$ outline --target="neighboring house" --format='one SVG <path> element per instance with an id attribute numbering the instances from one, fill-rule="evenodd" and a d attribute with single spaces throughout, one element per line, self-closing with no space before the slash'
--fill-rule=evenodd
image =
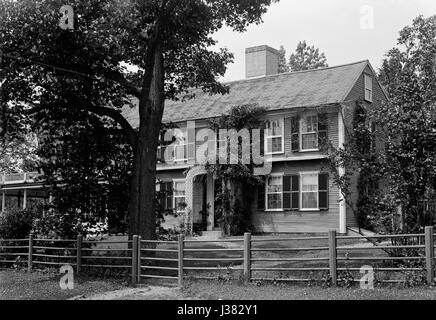
<path id="1" fill-rule="evenodd" d="M 326 156 L 319 148 L 322 141 L 330 141 L 336 148 L 346 143 L 346 129 L 352 125 L 353 111 L 358 101 L 362 101 L 370 108 L 386 101 L 387 97 L 376 78 L 376 74 L 368 61 L 362 61 L 339 66 L 307 71 L 278 74 L 278 51 L 267 46 L 261 46 L 246 49 L 246 79 L 227 83 L 230 88 L 229 95 L 210 95 L 196 89 L 194 99 L 183 102 L 166 101 L 163 122 L 175 124 L 184 133 L 171 148 L 172 164 L 158 163 L 157 170 L 158 188 L 169 191 L 167 198 L 160 202 L 165 209 L 177 211 L 180 215 L 175 218 L 168 218 L 166 225 L 179 225 L 182 221 L 201 224 L 207 219 L 205 230 L 211 231 L 220 228 L 214 213 L 215 181 L 201 165 L 195 165 L 196 152 L 204 140 L 198 141 L 195 133 L 208 126 L 208 120 L 226 113 L 234 106 L 246 104 L 256 104 L 267 109 L 267 129 L 265 133 L 265 154 L 270 156 L 272 163 L 271 173 L 266 177 L 265 187 L 257 190 L 257 200 L 253 205 L 252 226 L 259 232 L 296 232 L 315 233 L 336 230 L 341 233 L 346 233 L 349 226 L 355 226 L 357 222 L 350 207 L 346 205 L 341 193 L 333 183 L 332 175 L 325 162 Z M 23 197 L 26 189 L 26 197 L 37 192 L 31 183 L 2 184 L 0 179 L 0 195 L 3 191 L 3 206 L 8 195 Z M 138 126 L 137 109 L 124 109 L 124 115 L 134 127 Z M 357 180 L 353 179 L 351 201 L 357 201 Z M 187 126 L 195 123 L 194 134 Z M 161 155 L 165 148 L 158 150 Z M 48 195 L 39 194 L 43 198 Z"/>

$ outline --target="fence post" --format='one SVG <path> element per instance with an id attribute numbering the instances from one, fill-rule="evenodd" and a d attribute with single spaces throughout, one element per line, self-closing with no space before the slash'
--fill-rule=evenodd
<path id="1" fill-rule="evenodd" d="M 425 246 L 426 262 L 427 280 L 427 284 L 430 285 L 433 283 L 434 275 L 434 268 L 433 264 L 434 258 L 434 246 L 433 231 L 433 227 L 431 226 L 426 226 L 425 229 Z"/>
<path id="2" fill-rule="evenodd" d="M 138 259 L 137 274 L 138 274 L 137 279 L 138 283 L 140 283 L 141 279 L 141 241 L 142 237 L 140 236 L 138 236 L 138 251 L 137 249 L 138 254 L 137 261 Z"/>
<path id="3" fill-rule="evenodd" d="M 134 287 L 137 283 L 138 275 L 138 235 L 133 235 L 132 242 L 132 284 Z"/>
<path id="4" fill-rule="evenodd" d="M 33 247 L 34 237 L 33 233 L 30 233 L 29 236 L 29 243 L 28 260 L 28 272 L 31 272 L 33 263 Z"/>
<path id="5" fill-rule="evenodd" d="M 245 281 L 250 281 L 251 279 L 251 233 L 244 233 L 244 275 Z"/>
<path id="6" fill-rule="evenodd" d="M 330 275 L 333 287 L 337 285 L 337 246 L 336 231 L 332 230 L 333 231 L 329 231 L 329 265 Z"/>
<path id="7" fill-rule="evenodd" d="M 183 284 L 183 273 L 184 253 L 184 236 L 183 234 L 179 234 L 178 237 L 178 286 L 181 288 Z"/>
<path id="8" fill-rule="evenodd" d="M 77 237 L 76 250 L 76 254 L 77 258 L 76 263 L 76 273 L 79 274 L 81 270 L 82 251 L 82 235 L 80 234 L 79 233 Z"/>

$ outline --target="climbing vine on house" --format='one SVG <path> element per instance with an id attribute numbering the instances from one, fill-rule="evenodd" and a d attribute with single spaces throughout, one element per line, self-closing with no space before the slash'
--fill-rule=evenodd
<path id="1" fill-rule="evenodd" d="M 217 188 L 215 198 L 215 215 L 219 220 L 219 224 L 227 235 L 235 235 L 252 230 L 250 219 L 252 211 L 252 204 L 254 199 L 255 193 L 249 190 L 257 190 L 257 187 L 263 183 L 263 177 L 254 175 L 254 171 L 255 165 L 250 157 L 250 163 L 246 164 L 242 163 L 242 138 L 238 138 L 238 164 L 216 164 L 206 163 L 206 170 L 215 177 Z M 232 107 L 228 113 L 214 119 L 209 122 L 209 127 L 216 131 L 222 129 L 239 131 L 243 129 L 248 129 L 250 133 L 252 129 L 263 129 L 265 124 L 265 109 L 253 104 L 249 104 Z M 227 156 L 230 157 L 229 136 L 225 145 L 227 148 Z M 254 149 L 252 135 L 250 135 L 250 150 Z"/>
<path id="2" fill-rule="evenodd" d="M 343 166 L 348 173 L 358 169 L 360 175 L 359 187 L 361 195 L 359 202 L 359 209 L 369 226 L 378 231 L 410 233 L 423 232 L 425 225 L 435 225 L 434 217 L 423 209 L 421 203 L 434 199 L 436 195 L 436 62 L 436 16 L 426 18 L 419 16 L 408 26 L 401 30 L 398 40 L 398 47 L 391 49 L 383 62 L 379 77 L 388 94 L 390 102 L 364 109 L 357 105 L 355 118 L 366 118 L 348 132 L 348 141 L 344 148 L 332 154 L 334 167 Z M 346 174 L 343 178 L 336 181 L 345 191 L 349 185 L 350 175 Z M 371 179 L 381 178 L 379 191 Z"/>

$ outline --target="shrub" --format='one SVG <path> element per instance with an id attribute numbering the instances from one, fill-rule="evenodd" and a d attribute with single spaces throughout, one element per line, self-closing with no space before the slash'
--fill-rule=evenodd
<path id="1" fill-rule="evenodd" d="M 49 239 L 75 239 L 81 233 L 85 238 L 87 229 L 83 225 L 82 216 L 79 210 L 70 210 L 65 213 L 51 207 L 41 218 L 35 220 L 33 230 L 35 237 Z"/>
<path id="2" fill-rule="evenodd" d="M 102 237 L 106 234 L 108 233 L 108 224 L 105 222 L 82 222 L 82 227 L 88 238 L 97 238 Z"/>
<path id="3" fill-rule="evenodd" d="M 18 239 L 27 238 L 29 234 L 32 229 L 33 220 L 40 215 L 35 211 L 23 209 L 12 209 L 4 212 L 0 217 L 0 238 L 7 239 Z"/>

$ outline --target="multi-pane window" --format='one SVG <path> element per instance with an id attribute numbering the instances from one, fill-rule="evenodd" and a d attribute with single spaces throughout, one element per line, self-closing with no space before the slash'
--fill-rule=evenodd
<path id="1" fill-rule="evenodd" d="M 328 173 L 318 172 L 301 172 L 288 175 L 277 174 L 267 177 L 264 192 L 258 192 L 258 209 L 261 210 L 279 211 L 294 210 L 309 211 L 328 210 L 329 206 L 329 177 Z M 262 196 L 264 200 L 260 199 Z M 263 205 L 265 202 L 266 206 Z"/>
<path id="2" fill-rule="evenodd" d="M 283 138 L 284 132 L 284 119 L 274 119 L 276 120 L 271 120 L 266 123 L 265 139 L 266 153 L 271 154 L 283 153 L 283 146 L 284 142 Z"/>
<path id="3" fill-rule="evenodd" d="M 161 149 L 161 158 L 164 158 L 165 162 L 170 162 L 174 161 L 178 162 L 185 161 L 195 158 L 195 128 L 184 128 L 178 128 L 168 131 L 165 135 L 165 139 L 171 143 L 166 146 L 158 148 L 158 153 Z"/>
<path id="4" fill-rule="evenodd" d="M 283 183 L 282 176 L 270 176 L 267 178 L 266 185 L 266 199 L 267 209 L 270 210 L 277 210 L 282 209 L 282 198 L 283 194 L 282 191 L 283 187 Z"/>
<path id="5" fill-rule="evenodd" d="M 177 212 L 182 212 L 184 211 L 185 203 L 185 181 L 183 180 L 175 180 L 174 183 L 173 187 L 174 203 L 174 208 L 175 208 Z"/>
<path id="6" fill-rule="evenodd" d="M 372 98 L 373 92 L 373 87 L 372 78 L 370 75 L 366 74 L 364 75 L 365 89 L 365 100 L 369 102 L 372 102 L 373 100 L 373 96 Z"/>
<path id="7" fill-rule="evenodd" d="M 227 130 L 217 130 L 216 136 L 217 138 L 216 146 L 217 148 L 217 155 L 219 159 L 225 159 L 224 162 L 227 162 L 229 150 L 229 144 Z"/>
<path id="8" fill-rule="evenodd" d="M 301 139 L 301 150 L 318 150 L 318 115 L 310 115 L 308 116 L 302 117 L 301 122 L 301 135 L 300 133 Z"/>
<path id="9" fill-rule="evenodd" d="M 301 205 L 301 209 L 318 209 L 318 173 L 302 173 L 300 176 L 300 181 L 301 185 L 300 190 L 301 202 L 300 200 Z"/>
<path id="10" fill-rule="evenodd" d="M 180 161 L 187 160 L 188 156 L 187 151 L 188 153 L 187 147 L 188 149 L 188 141 L 187 136 L 186 129 L 178 129 L 176 130 L 175 131 L 175 135 L 176 141 L 174 145 L 174 160 L 176 161 Z"/>
<path id="11" fill-rule="evenodd" d="M 161 182 L 156 186 L 156 190 L 164 193 L 160 199 L 160 205 L 162 210 L 170 211 L 175 210 L 178 212 L 183 212 L 185 205 L 185 180 L 174 180 L 170 182 Z"/>

